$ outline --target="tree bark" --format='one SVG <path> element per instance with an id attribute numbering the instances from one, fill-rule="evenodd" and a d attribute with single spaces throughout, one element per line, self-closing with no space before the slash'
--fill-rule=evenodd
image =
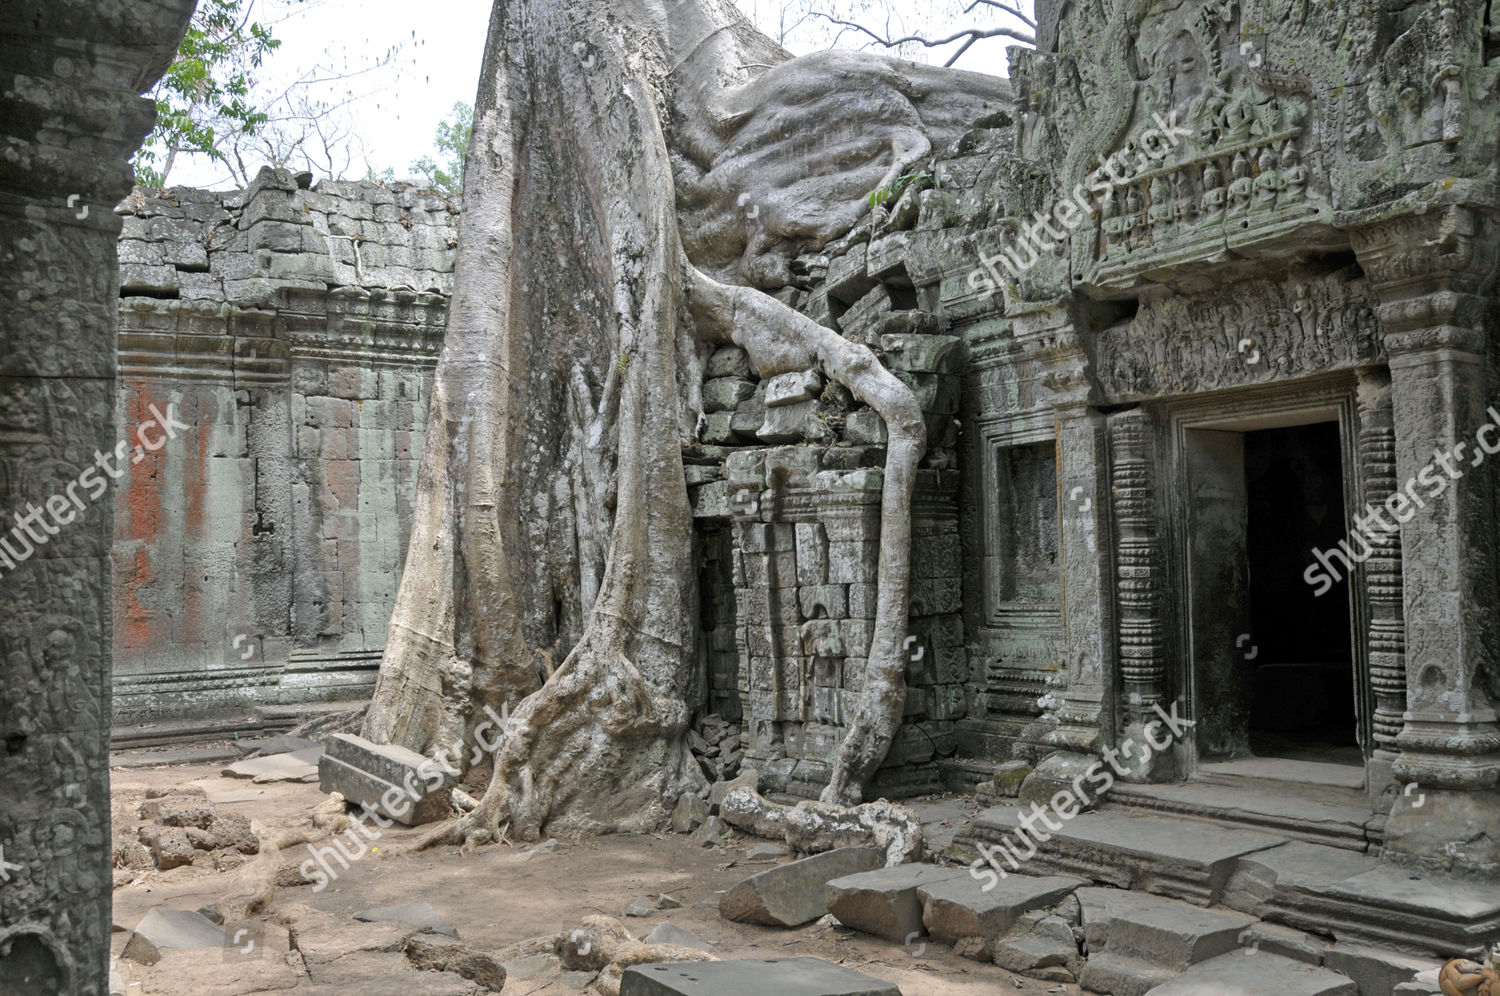
<path id="1" fill-rule="evenodd" d="M 440 832 L 444 839 L 507 826 L 513 838 L 658 827 L 681 792 L 701 789 L 702 778 L 685 745 L 697 597 L 681 446 L 695 440 L 703 359 L 715 343 L 741 343 L 764 375 L 819 366 L 883 414 L 890 428 L 876 631 L 862 705 L 840 752 L 830 801 L 856 802 L 900 723 L 911 487 L 924 444 L 921 414 L 910 391 L 869 353 L 742 282 L 774 285 L 794 254 L 846 233 L 865 211 L 868 191 L 1003 102 L 1004 81 L 845 54 L 792 60 L 721 0 L 498 0 L 492 20 L 465 180 L 465 207 L 447 337 L 435 379 L 412 538 L 365 737 L 469 757 L 483 709 L 511 710 L 489 788 L 476 810 Z M 849 129 L 836 143 L 807 140 L 834 119 Z"/>

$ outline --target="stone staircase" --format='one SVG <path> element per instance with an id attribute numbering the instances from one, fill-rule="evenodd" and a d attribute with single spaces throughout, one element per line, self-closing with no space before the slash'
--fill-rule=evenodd
<path id="1" fill-rule="evenodd" d="M 998 877 L 983 864 L 943 882 L 942 891 L 962 894 L 966 880 L 974 883 L 974 912 L 1010 926 L 998 936 L 951 940 L 951 926 L 940 931 L 959 952 L 1042 978 L 1079 982 L 1085 990 L 1115 996 L 1261 996 L 1433 996 L 1440 963 L 1455 957 L 1482 958 L 1500 936 L 1500 892 L 1473 881 L 1423 874 L 1387 865 L 1347 841 L 1316 843 L 1267 821 L 1260 829 L 1213 821 L 1203 810 L 1176 812 L 1170 791 L 1162 805 L 1108 804 L 1100 811 L 1079 814 L 1055 830 L 1023 816 L 1030 808 L 1008 803 L 982 810 L 946 853 L 963 864 L 976 860 L 983 844 L 1008 874 L 989 891 L 982 886 Z M 1015 870 L 993 849 L 1002 842 L 1015 843 L 1028 822 L 1047 836 L 1029 835 L 1037 850 Z M 1358 806 L 1323 795 L 1327 810 L 1301 809 L 1303 828 L 1342 822 L 1331 815 Z M 1070 895 L 1041 904 L 1024 899 L 1039 891 L 1025 882 L 1078 880 Z M 1189 786 L 1185 788 L 1226 800 L 1236 785 Z M 1201 795 L 1177 799 L 1184 807 L 1204 801 Z M 1007 896 L 1020 897 L 1011 909 L 997 911 Z M 1324 842 L 1338 835 L 1322 832 L 1308 835 Z M 1288 814 L 1308 800 L 1288 800 Z M 1077 943 L 1070 957 L 1066 937 Z"/>

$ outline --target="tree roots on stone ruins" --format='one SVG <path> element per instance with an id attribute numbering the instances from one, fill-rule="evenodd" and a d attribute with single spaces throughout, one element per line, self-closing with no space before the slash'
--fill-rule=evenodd
<path id="1" fill-rule="evenodd" d="M 494 12 L 466 176 L 463 225 L 448 332 L 435 380 L 412 538 L 365 737 L 469 759 L 486 708 L 509 716 L 488 789 L 475 810 L 429 836 L 430 841 L 655 829 L 681 793 L 701 791 L 704 779 L 685 745 L 695 664 L 696 569 L 681 447 L 695 444 L 705 360 L 714 347 L 739 344 L 763 376 L 817 367 L 877 411 L 888 424 L 877 618 L 859 705 L 840 747 L 825 802 L 857 804 L 902 719 L 911 492 L 926 441 L 916 398 L 872 353 L 759 290 L 787 284 L 791 258 L 844 235 L 870 211 L 865 197 L 1005 101 L 1004 81 L 862 55 L 834 54 L 792 59 L 721 0 L 500 0 Z"/>

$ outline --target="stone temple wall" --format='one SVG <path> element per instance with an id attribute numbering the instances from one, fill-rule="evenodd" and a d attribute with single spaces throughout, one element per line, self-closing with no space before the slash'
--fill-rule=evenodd
<path id="1" fill-rule="evenodd" d="M 308 177 L 267 169 L 245 191 L 137 190 L 121 204 L 118 414 L 127 440 L 143 425 L 146 448 L 126 462 L 115 505 L 115 723 L 124 725 L 169 716 L 205 716 L 256 705 L 367 697 L 373 683 L 408 539 L 430 382 L 445 324 L 457 235 L 458 199 L 412 188 L 329 181 L 307 190 Z M 160 414 L 179 424 L 168 439 L 152 423 Z"/>

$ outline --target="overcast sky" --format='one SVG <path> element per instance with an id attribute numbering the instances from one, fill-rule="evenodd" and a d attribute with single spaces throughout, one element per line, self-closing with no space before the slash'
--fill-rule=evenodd
<path id="1" fill-rule="evenodd" d="M 390 166 L 399 178 L 411 176 L 411 162 L 432 152 L 435 130 L 457 101 L 474 101 L 492 0 L 434 0 L 425 4 L 402 0 L 320 0 L 274 27 L 283 44 L 265 65 L 266 74 L 289 81 L 311 66 L 345 61 L 365 65 L 394 46 L 402 46 L 391 70 L 358 85 L 360 93 L 375 90 L 349 108 L 368 165 L 378 172 Z M 890 0 L 890 29 L 885 28 L 886 11 L 860 19 L 878 30 L 941 37 L 975 22 L 962 16 L 963 0 Z M 1004 75 L 1004 46 L 1015 43 L 1007 38 L 976 43 L 958 64 L 961 68 Z M 169 182 L 204 187 L 229 185 L 227 171 L 201 158 L 176 166 Z M 830 30 L 810 22 L 787 40 L 795 55 L 827 47 Z M 791 0 L 736 0 L 743 9 L 773 33 L 774 13 Z M 943 63 L 957 46 L 914 55 L 924 61 Z M 869 41 L 847 33 L 840 47 L 860 47 Z M 364 176 L 364 162 L 347 172 L 352 179 Z M 344 93 L 348 83 L 331 85 L 329 96 Z M 1031 11 L 1032 0 L 1022 0 L 1024 10 Z M 856 5 L 867 0 L 843 0 Z"/>

